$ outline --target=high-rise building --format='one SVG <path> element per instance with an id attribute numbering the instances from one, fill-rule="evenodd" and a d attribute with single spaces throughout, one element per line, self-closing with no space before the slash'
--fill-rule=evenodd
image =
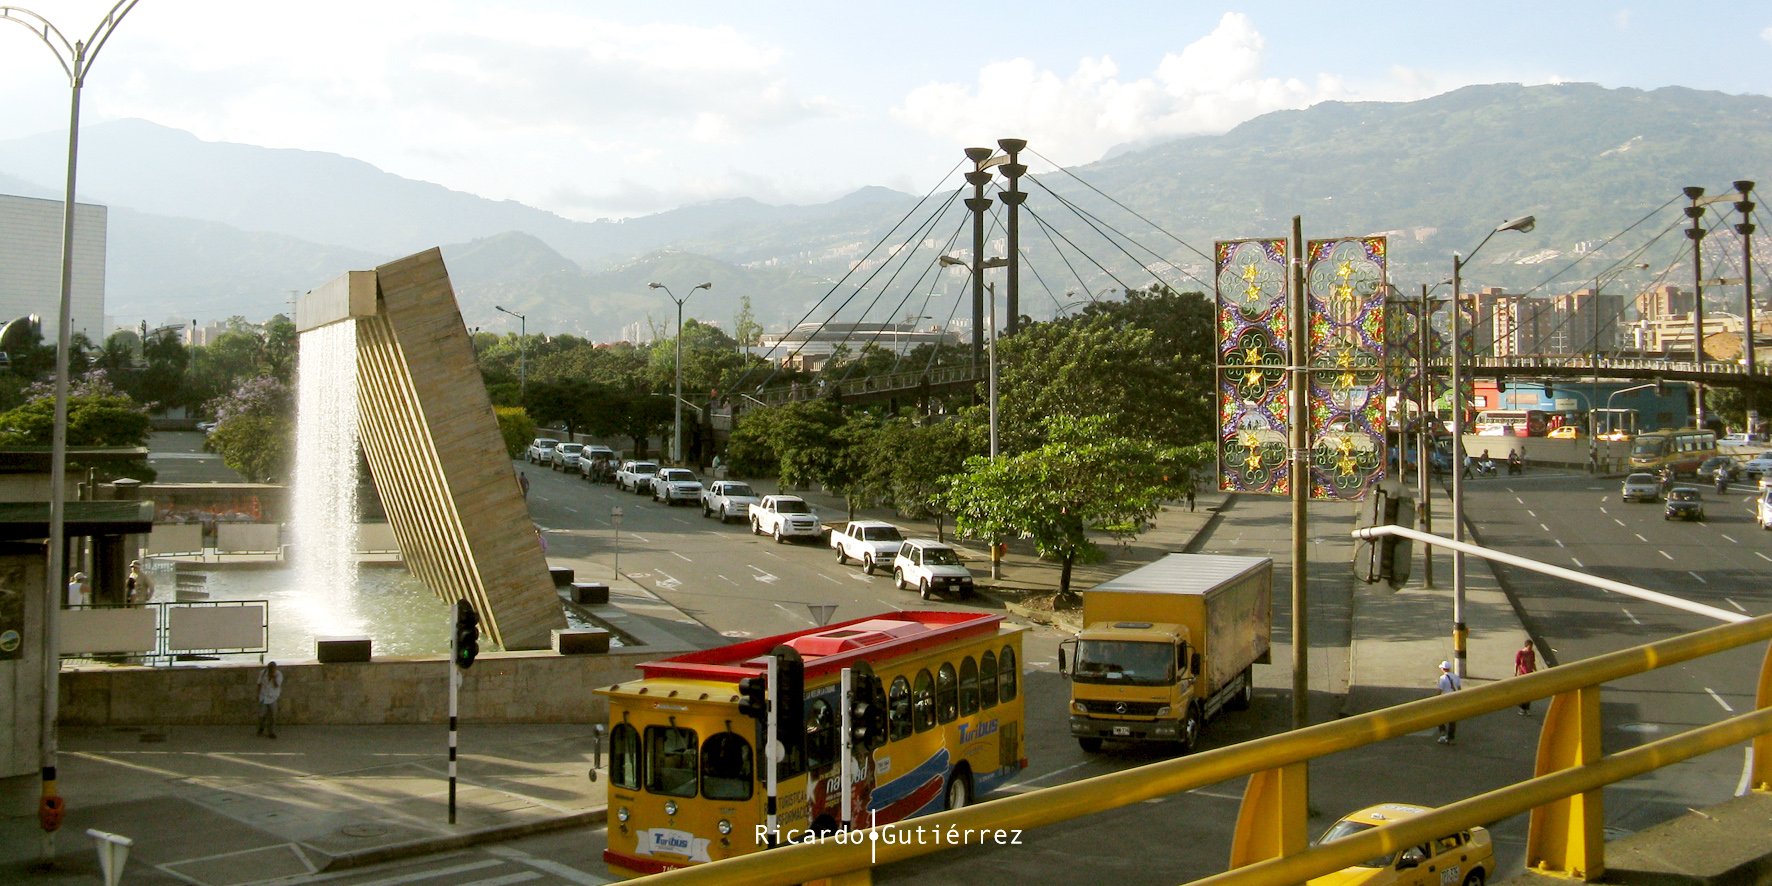
<path id="1" fill-rule="evenodd" d="M 1643 292 L 1636 297 L 1635 304 L 1638 314 L 1638 319 L 1654 321 L 1685 317 L 1689 318 L 1694 305 L 1694 297 L 1692 293 L 1683 291 L 1680 287 L 1672 285 L 1663 285 Z"/>
<path id="2" fill-rule="evenodd" d="M 1555 328 L 1551 331 L 1548 354 L 1590 354 L 1596 351 L 1603 354 L 1617 348 L 1619 332 L 1623 321 L 1624 296 L 1615 294 L 1598 294 L 1590 287 L 1551 298 L 1557 318 Z"/>
<path id="3" fill-rule="evenodd" d="M 45 344 L 55 342 L 59 322 L 62 250 L 63 201 L 0 195 L 0 324 L 31 314 L 40 315 Z M 108 212 L 105 206 L 76 203 L 71 294 L 72 327 L 97 343 L 105 336 L 105 285 Z"/>

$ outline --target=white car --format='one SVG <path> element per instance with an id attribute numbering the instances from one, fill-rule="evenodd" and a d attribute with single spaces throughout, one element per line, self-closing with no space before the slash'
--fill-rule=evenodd
<path id="1" fill-rule="evenodd" d="M 529 446 L 526 452 L 526 460 L 532 464 L 540 464 L 547 463 L 551 456 L 553 448 L 558 445 L 559 441 L 552 438 L 535 438 Z"/>
<path id="2" fill-rule="evenodd" d="M 956 551 L 947 545 L 929 539 L 912 539 L 904 542 L 893 560 L 894 583 L 900 589 L 915 588 L 922 599 L 930 599 L 933 592 L 952 590 L 962 597 L 972 596 L 974 589 L 974 581 L 970 570 L 961 563 Z"/>
<path id="3" fill-rule="evenodd" d="M 654 500 L 673 506 L 680 502 L 696 502 L 700 500 L 702 492 L 702 484 L 693 472 L 683 468 L 663 468 L 654 475 L 651 482 L 652 496 Z"/>
<path id="4" fill-rule="evenodd" d="M 1739 470 L 1742 476 L 1751 481 L 1756 481 L 1765 476 L 1772 474 L 1772 452 L 1763 452 L 1744 463 Z"/>
<path id="5" fill-rule="evenodd" d="M 761 499 L 752 487 L 745 483 L 736 481 L 715 481 L 705 491 L 702 497 L 703 517 L 714 517 L 717 513 L 721 521 L 725 523 L 732 519 L 745 519 L 751 505 L 760 503 Z"/>
<path id="6" fill-rule="evenodd" d="M 1626 477 L 1621 488 L 1621 499 L 1626 502 L 1635 501 L 1657 502 L 1661 497 L 1661 481 L 1654 473 L 1633 473 Z"/>
<path id="7" fill-rule="evenodd" d="M 616 484 L 620 489 L 638 494 L 650 493 L 652 477 L 659 471 L 660 467 L 656 462 L 630 460 L 624 462 L 616 474 Z"/>
<path id="8" fill-rule="evenodd" d="M 1755 512 L 1757 521 L 1762 529 L 1772 530 L 1772 488 L 1762 488 L 1756 501 Z"/>
<path id="9" fill-rule="evenodd" d="M 837 560 L 841 564 L 853 559 L 861 563 L 866 573 L 872 575 L 877 567 L 890 563 L 902 545 L 904 538 L 898 527 L 888 522 L 869 520 L 850 521 L 840 529 L 831 531 L 830 545 L 837 553 Z"/>
<path id="10" fill-rule="evenodd" d="M 569 442 L 560 442 L 551 450 L 550 461 L 551 469 L 556 471 L 575 472 L 579 469 L 579 458 L 584 444 Z"/>

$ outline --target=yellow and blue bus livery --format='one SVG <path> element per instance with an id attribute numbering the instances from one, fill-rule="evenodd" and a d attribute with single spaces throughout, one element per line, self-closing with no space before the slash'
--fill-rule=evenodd
<path id="1" fill-rule="evenodd" d="M 597 690 L 610 704 L 609 828 L 605 862 L 619 876 L 638 876 L 757 851 L 764 847 L 765 774 L 761 765 L 765 724 L 738 713 L 738 680 L 764 674 L 768 652 L 780 645 L 792 646 L 804 659 L 804 742 L 787 748 L 778 782 L 778 819 L 784 840 L 809 832 L 834 832 L 841 824 L 840 670 L 865 660 L 880 678 L 887 691 L 887 741 L 872 752 L 856 748 L 855 827 L 863 827 L 963 805 L 1003 784 L 1026 767 L 1020 675 L 1022 627 L 1004 623 L 999 615 L 959 612 L 901 611 L 640 664 L 642 679 Z"/>

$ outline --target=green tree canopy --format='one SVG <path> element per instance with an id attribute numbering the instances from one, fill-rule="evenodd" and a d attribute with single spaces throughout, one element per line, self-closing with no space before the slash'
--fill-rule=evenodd
<path id="1" fill-rule="evenodd" d="M 115 388 L 102 370 L 94 370 L 70 385 L 68 401 L 67 440 L 69 446 L 133 447 L 145 445 L 151 429 L 146 410 L 124 393 Z M 48 446 L 52 444 L 54 420 L 54 395 L 52 384 L 44 382 L 29 387 L 24 404 L 0 415 L 0 446 Z"/>
<path id="2" fill-rule="evenodd" d="M 208 437 L 207 446 L 222 455 L 224 463 L 252 482 L 269 482 L 278 477 L 287 477 L 291 467 L 290 456 L 293 452 L 296 420 L 293 388 L 273 376 L 262 376 L 243 381 L 229 394 L 205 405 L 216 417 L 217 425 Z"/>

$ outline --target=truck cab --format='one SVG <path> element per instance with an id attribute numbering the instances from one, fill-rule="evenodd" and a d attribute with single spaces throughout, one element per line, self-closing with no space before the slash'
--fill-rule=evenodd
<path id="1" fill-rule="evenodd" d="M 1071 656 L 1068 669 L 1072 682 L 1072 713 L 1084 715 L 1091 734 L 1079 735 L 1085 750 L 1099 750 L 1101 739 L 1177 742 L 1191 749 L 1203 724 L 1194 715 L 1191 703 L 1200 662 L 1189 641 L 1189 630 L 1183 624 L 1123 621 L 1098 623 L 1081 632 L 1065 649 Z"/>

